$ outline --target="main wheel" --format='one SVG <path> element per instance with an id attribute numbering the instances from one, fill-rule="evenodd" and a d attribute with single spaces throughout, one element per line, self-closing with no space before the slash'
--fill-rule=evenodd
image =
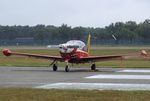
<path id="1" fill-rule="evenodd" d="M 91 70 L 96 70 L 96 66 L 97 65 L 93 64 L 92 63 Z"/>
<path id="2" fill-rule="evenodd" d="M 53 66 L 53 71 L 57 71 L 58 68 L 57 67 L 55 63 Z"/>
<path id="3" fill-rule="evenodd" d="M 69 68 L 68 65 L 66 65 L 65 70 L 65 72 L 69 72 Z"/>

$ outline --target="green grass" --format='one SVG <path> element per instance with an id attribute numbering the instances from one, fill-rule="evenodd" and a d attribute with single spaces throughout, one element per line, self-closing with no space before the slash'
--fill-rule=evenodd
<path id="1" fill-rule="evenodd" d="M 1 88 L 0 91 L 0 101 L 149 101 L 150 97 L 150 91 L 107 91 L 89 90 L 58 90 L 54 89 L 48 90 L 39 89 L 35 89 L 17 88 Z"/>
<path id="2" fill-rule="evenodd" d="M 52 61 L 47 60 L 43 59 L 38 59 L 26 57 L 19 56 L 15 56 L 5 57 L 1 51 L 0 58 L 0 66 L 19 66 L 26 67 L 24 66 L 41 67 L 48 67 L 49 65 Z M 97 48 L 91 49 L 91 53 L 89 54 L 96 56 L 104 55 L 121 54 L 128 53 L 137 52 L 140 50 L 136 47 L 137 48 L 130 48 L 132 47 L 126 48 L 115 47 L 110 47 L 108 48 Z M 28 53 L 41 54 L 52 55 L 54 56 L 59 55 L 59 51 L 55 49 L 37 48 L 36 49 L 32 48 L 12 48 L 12 51 L 23 52 Z M 150 61 L 140 60 L 125 60 L 124 62 L 123 60 L 123 66 L 121 67 L 150 67 Z M 105 61 L 103 62 L 97 62 L 97 67 L 119 67 L 121 66 L 121 62 L 119 61 Z M 83 64 L 75 66 L 76 67 L 90 67 L 91 64 Z M 65 64 L 60 62 L 58 66 L 65 66 Z M 146 51 L 150 54 L 150 49 L 146 47 Z"/>

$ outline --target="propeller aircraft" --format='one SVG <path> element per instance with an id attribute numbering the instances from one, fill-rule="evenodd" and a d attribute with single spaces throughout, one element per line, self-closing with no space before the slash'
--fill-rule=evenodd
<path id="1" fill-rule="evenodd" d="M 17 55 L 21 56 L 25 56 L 38 58 L 51 60 L 54 61 L 50 64 L 53 65 L 53 71 L 57 71 L 58 68 L 57 63 L 58 62 L 64 62 L 66 63 L 65 70 L 67 72 L 69 72 L 69 63 L 76 64 L 87 63 L 91 63 L 91 70 L 96 70 L 96 66 L 95 62 L 106 61 L 108 60 L 119 59 L 121 60 L 127 58 L 125 57 L 140 56 L 147 57 L 147 52 L 145 50 L 141 50 L 141 51 L 137 53 L 121 54 L 111 55 L 95 56 L 91 56 L 90 53 L 90 42 L 91 36 L 89 33 L 88 38 L 87 47 L 84 42 L 79 40 L 71 40 L 65 43 L 56 46 L 54 46 L 59 48 L 60 56 L 52 56 L 36 54 L 23 53 L 17 52 L 13 52 L 8 49 L 3 49 L 3 51 L 2 51 L 5 56 Z M 49 45 L 48 47 L 50 47 Z"/>

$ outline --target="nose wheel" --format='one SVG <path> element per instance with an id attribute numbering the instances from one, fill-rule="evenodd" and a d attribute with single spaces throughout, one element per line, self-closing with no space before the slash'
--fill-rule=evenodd
<path id="1" fill-rule="evenodd" d="M 92 63 L 91 70 L 96 70 L 96 66 L 97 65 L 93 64 Z"/>
<path id="2" fill-rule="evenodd" d="M 53 66 L 53 71 L 57 71 L 58 68 L 55 63 Z"/>

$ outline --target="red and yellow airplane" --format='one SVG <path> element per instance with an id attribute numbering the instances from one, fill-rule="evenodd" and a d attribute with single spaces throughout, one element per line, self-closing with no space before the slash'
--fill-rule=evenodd
<path id="1" fill-rule="evenodd" d="M 50 64 L 53 65 L 53 71 L 57 71 L 57 67 L 58 68 L 56 64 L 58 62 L 65 62 L 66 64 L 65 71 L 68 72 L 69 70 L 68 62 L 69 63 L 75 64 L 84 63 L 92 63 L 91 68 L 91 70 L 96 70 L 96 67 L 95 62 L 110 60 L 117 59 L 121 59 L 121 60 L 126 58 L 127 57 L 136 56 L 140 56 L 147 57 L 147 54 L 145 50 L 141 50 L 141 51 L 137 53 L 123 54 L 112 55 L 96 56 L 90 56 L 90 40 L 91 36 L 89 33 L 88 40 L 88 45 L 87 49 L 85 43 L 79 40 L 71 40 L 63 44 L 58 45 L 60 53 L 60 56 L 51 56 L 45 55 L 33 54 L 25 53 L 13 52 L 8 49 L 3 49 L 3 53 L 5 56 L 16 55 L 32 57 L 38 58 L 45 59 L 53 60 L 54 61 Z"/>

